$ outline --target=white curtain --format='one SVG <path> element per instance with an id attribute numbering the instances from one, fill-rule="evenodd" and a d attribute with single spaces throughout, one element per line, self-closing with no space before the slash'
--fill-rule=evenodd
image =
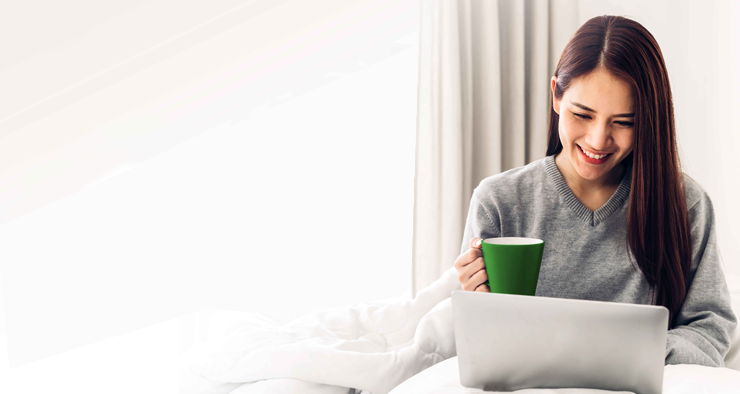
<path id="1" fill-rule="evenodd" d="M 421 0 L 420 43 L 414 201 L 414 225 L 412 255 L 412 296 L 438 278 L 453 265 L 459 254 L 466 216 L 473 190 L 485 177 L 526 164 L 545 156 L 550 99 L 550 82 L 564 45 L 579 26 L 577 0 Z"/>

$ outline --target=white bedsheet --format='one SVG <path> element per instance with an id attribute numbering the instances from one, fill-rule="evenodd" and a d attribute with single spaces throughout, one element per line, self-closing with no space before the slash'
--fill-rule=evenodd
<path id="1" fill-rule="evenodd" d="M 239 394 L 274 393 L 331 394 L 386 394 L 408 379 L 423 371 L 425 376 L 434 377 L 434 369 L 428 369 L 436 364 L 449 367 L 450 364 L 438 364 L 456 356 L 450 297 L 452 291 L 461 289 L 455 269 L 451 267 L 441 278 L 423 290 L 413 299 L 393 299 L 319 311 L 282 325 L 262 315 L 244 312 L 221 312 L 215 315 L 208 339 L 195 345 L 181 359 L 181 374 L 191 381 L 190 387 L 181 388 L 180 394 L 222 393 Z M 574 392 L 585 393 L 598 391 L 541 391 L 537 394 L 552 392 Z M 736 393 L 740 393 L 739 386 L 732 386 Z M 408 392 L 394 390 L 393 394 Z M 197 389 L 210 386 L 201 392 Z M 671 375 L 667 366 L 666 376 Z M 730 373 L 740 373 L 726 369 Z"/>
<path id="2" fill-rule="evenodd" d="M 695 394 L 700 393 L 723 394 L 740 394 L 740 372 L 726 368 L 713 368 L 696 365 L 669 365 L 664 368 L 663 394 Z M 493 393 L 493 391 L 484 391 L 479 389 L 465 388 L 460 384 L 457 357 L 452 357 L 425 370 L 396 387 L 390 394 L 456 394 Z M 527 389 L 514 391 L 518 394 L 602 394 L 631 393 L 591 389 Z"/>

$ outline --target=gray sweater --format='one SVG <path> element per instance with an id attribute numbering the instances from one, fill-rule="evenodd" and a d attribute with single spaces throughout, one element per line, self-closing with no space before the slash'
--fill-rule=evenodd
<path id="1" fill-rule="evenodd" d="M 650 304 L 649 286 L 644 276 L 630 260 L 631 254 L 626 244 L 627 212 L 631 182 L 631 167 L 625 174 L 617 190 L 605 205 L 592 212 L 577 199 L 565 182 L 551 155 L 525 166 L 485 178 L 473 192 L 460 252 L 468 250 L 472 237 L 531 237 L 545 240 L 545 248 L 536 292 L 538 296 L 644 304 Z M 691 232 L 692 261 L 687 296 L 677 316 L 676 325 L 667 332 L 666 364 L 696 364 L 721 367 L 738 321 L 731 308 L 729 291 L 721 268 L 716 240 L 714 216 L 711 200 L 705 191 L 692 179 L 684 176 Z"/>

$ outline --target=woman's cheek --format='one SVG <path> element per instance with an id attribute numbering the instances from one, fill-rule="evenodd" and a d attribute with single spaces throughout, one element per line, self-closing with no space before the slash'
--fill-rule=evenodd
<path id="1" fill-rule="evenodd" d="M 624 150 L 627 151 L 631 151 L 633 147 L 634 143 L 634 130 L 630 130 L 624 134 L 623 138 L 623 142 Z"/>
<path id="2" fill-rule="evenodd" d="M 572 122 L 568 120 L 563 120 L 560 127 L 561 141 L 565 141 L 568 145 L 573 139 L 572 136 L 574 135 L 575 129 L 577 125 L 572 124 Z"/>

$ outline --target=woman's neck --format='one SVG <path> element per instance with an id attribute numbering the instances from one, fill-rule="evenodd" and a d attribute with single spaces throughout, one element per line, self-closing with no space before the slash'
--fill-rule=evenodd
<path id="1" fill-rule="evenodd" d="M 621 163 L 618 164 L 602 177 L 596 179 L 590 180 L 582 178 L 577 172 L 568 158 L 564 156 L 561 151 L 555 158 L 555 162 L 566 183 L 573 193 L 585 206 L 594 211 L 604 205 L 614 193 L 618 187 L 624 174 L 625 166 Z"/>

